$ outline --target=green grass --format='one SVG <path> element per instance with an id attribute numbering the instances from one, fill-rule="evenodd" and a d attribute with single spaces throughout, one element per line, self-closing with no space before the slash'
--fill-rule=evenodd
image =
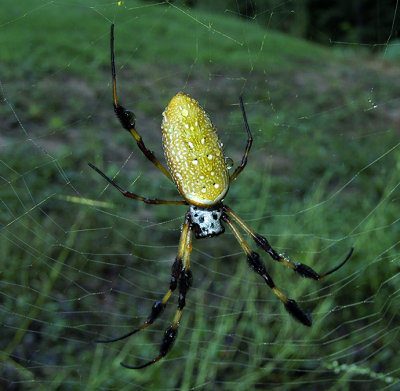
<path id="1" fill-rule="evenodd" d="M 308 61 L 313 57 L 316 61 L 330 55 L 326 49 L 294 38 L 288 40 L 283 34 L 264 29 L 256 24 L 218 14 L 211 14 L 198 11 L 194 13 L 178 6 L 144 6 L 135 1 L 131 1 L 124 7 L 115 7 L 113 3 L 94 1 L 88 6 L 83 3 L 56 2 L 51 7 L 44 1 L 29 2 L 23 1 L 16 3 L 10 0 L 6 0 L 3 4 L 9 11 L 0 25 L 3 29 L 1 40 L 3 61 L 15 71 L 28 72 L 35 75 L 41 75 L 67 66 L 74 73 L 84 73 L 95 78 L 97 73 L 87 72 L 88 68 L 108 67 L 109 24 L 104 22 L 118 20 L 117 33 L 120 44 L 125 50 L 118 53 L 120 63 L 133 60 L 129 67 L 146 67 L 156 59 L 165 65 L 179 65 L 195 61 L 203 65 L 213 64 L 216 69 L 234 65 L 235 70 L 245 71 L 253 67 L 259 70 L 263 70 L 269 67 L 288 67 L 288 58 L 292 61 Z M 193 54 L 198 44 L 207 46 L 207 50 L 198 50 L 194 59 Z M 15 49 L 14 42 L 25 43 Z M 131 42 L 130 47 L 121 43 Z M 244 47 L 247 55 L 242 54 Z M 77 30 L 74 26 L 81 26 Z"/>
<path id="2" fill-rule="evenodd" d="M 133 1 L 118 7 L 114 3 L 4 1 L 7 12 L 0 21 L 0 81 L 5 100 L 0 107 L 2 129 L 0 149 L 1 237 L 1 380 L 5 389 L 88 390 L 251 390 L 275 388 L 282 390 L 376 389 L 399 382 L 398 363 L 398 225 L 400 156 L 396 123 L 399 91 L 397 65 L 372 57 L 340 53 L 266 29 L 252 21 Z M 175 295 L 162 319 L 135 337 L 110 345 L 93 344 L 94 338 L 117 336 L 144 321 L 152 304 L 167 290 L 171 263 L 175 255 L 185 207 L 147 206 L 124 199 L 113 189 L 104 190 L 107 184 L 86 166 L 89 160 L 100 167 L 123 186 L 150 197 L 178 198 L 175 188 L 145 160 L 112 113 L 109 63 L 109 22 L 115 22 L 119 99 L 136 112 L 138 127 L 149 147 L 162 156 L 159 126 L 163 108 L 174 93 L 183 89 L 205 105 L 216 125 L 227 154 L 239 162 L 247 140 L 236 98 L 242 93 L 255 140 L 247 168 L 232 186 L 226 202 L 278 249 L 322 272 L 335 266 L 353 245 L 356 252 L 346 267 L 322 282 L 304 280 L 263 256 L 277 285 L 305 308 L 311 308 L 315 324 L 310 330 L 295 323 L 261 280 L 250 271 L 231 234 L 208 240 L 194 242 L 192 261 L 194 277 L 177 342 L 165 361 L 140 372 L 121 369 L 118 362 L 139 363 L 156 355 L 161 336 L 175 310 Z"/>

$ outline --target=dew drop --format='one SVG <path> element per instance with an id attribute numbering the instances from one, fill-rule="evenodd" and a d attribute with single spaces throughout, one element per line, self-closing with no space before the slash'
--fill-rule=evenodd
<path id="1" fill-rule="evenodd" d="M 195 166 L 196 165 L 198 164 L 198 160 L 197 159 L 193 159 L 192 162 Z"/>
<path id="2" fill-rule="evenodd" d="M 225 163 L 227 167 L 228 170 L 232 168 L 234 163 L 233 164 L 233 160 L 231 158 L 227 157 L 225 157 Z"/>
<path id="3" fill-rule="evenodd" d="M 188 115 L 188 110 L 184 108 L 184 109 L 181 110 L 183 116 L 187 117 Z"/>

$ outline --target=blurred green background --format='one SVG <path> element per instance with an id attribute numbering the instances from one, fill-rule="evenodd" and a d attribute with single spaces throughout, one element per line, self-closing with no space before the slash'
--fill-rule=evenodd
<path id="1" fill-rule="evenodd" d="M 399 358 L 399 214 L 400 154 L 399 148 L 400 94 L 396 7 L 365 1 L 347 9 L 340 0 L 321 13 L 321 2 L 279 2 L 275 1 L 154 3 L 146 2 L 3 0 L 0 6 L 0 122 L 0 212 L 1 222 L 0 251 L 1 389 L 12 390 L 353 390 L 400 389 Z M 161 338 L 175 311 L 177 295 L 173 296 L 164 315 L 153 326 L 126 340 L 108 345 L 94 344 L 96 338 L 113 338 L 131 330 L 145 320 L 153 303 L 166 292 L 186 207 L 147 205 L 124 198 L 86 165 L 90 160 L 125 188 L 148 197 L 177 199 L 177 190 L 147 161 L 113 114 L 109 62 L 109 24 L 115 23 L 117 72 L 120 102 L 137 114 L 137 128 L 150 148 L 162 159 L 160 128 L 162 110 L 175 93 L 182 90 L 198 100 L 212 117 L 227 154 L 238 164 L 244 151 L 246 135 L 237 99 L 242 94 L 255 140 L 246 169 L 231 187 L 225 202 L 279 250 L 323 273 L 338 264 L 353 245 L 356 251 L 344 268 L 322 281 L 305 280 L 262 254 L 278 288 L 312 312 L 314 323 L 310 330 L 292 319 L 262 280 L 248 269 L 244 255 L 229 232 L 214 239 L 194 240 L 192 256 L 193 286 L 188 295 L 177 341 L 168 356 L 156 365 L 137 372 L 121 368 L 120 360 L 135 366 L 156 356 Z"/>

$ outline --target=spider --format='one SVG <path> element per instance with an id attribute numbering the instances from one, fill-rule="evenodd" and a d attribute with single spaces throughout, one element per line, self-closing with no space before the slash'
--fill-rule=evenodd
<path id="1" fill-rule="evenodd" d="M 225 232 L 224 223 L 230 228 L 234 236 L 247 256 L 247 263 L 251 269 L 262 277 L 268 286 L 282 302 L 286 310 L 298 321 L 306 326 L 312 326 L 311 313 L 300 308 L 296 301 L 285 296 L 276 286 L 259 255 L 250 248 L 238 227 L 249 235 L 260 249 L 266 252 L 276 261 L 291 269 L 303 277 L 319 280 L 341 268 L 348 261 L 353 251 L 353 247 L 342 263 L 321 275 L 305 264 L 292 262 L 284 255 L 279 253 L 272 248 L 267 239 L 254 231 L 229 207 L 222 202 L 227 194 L 230 185 L 245 168 L 253 139 L 248 123 L 242 98 L 238 97 L 248 139 L 241 162 L 233 173 L 229 175 L 225 156 L 219 139 L 208 115 L 196 100 L 181 92 L 174 96 L 163 113 L 162 127 L 162 136 L 164 151 L 169 171 L 159 162 L 155 156 L 145 145 L 135 126 L 135 115 L 119 104 L 117 92 L 114 52 L 114 25 L 111 25 L 111 32 L 110 36 L 113 101 L 114 110 L 124 129 L 131 133 L 141 151 L 165 176 L 175 184 L 184 200 L 169 200 L 153 199 L 138 195 L 123 189 L 119 185 L 91 163 L 89 165 L 124 196 L 150 204 L 188 205 L 189 209 L 185 215 L 178 247 L 177 255 L 172 267 L 169 289 L 162 299 L 155 302 L 147 319 L 140 327 L 118 338 L 95 341 L 102 343 L 109 343 L 124 339 L 142 330 L 152 324 L 163 312 L 173 292 L 179 287 L 178 308 L 172 323 L 166 330 L 161 343 L 159 353 L 153 360 L 137 366 L 131 366 L 121 362 L 122 366 L 131 369 L 140 369 L 155 363 L 164 357 L 170 351 L 177 336 L 178 329 L 185 303 L 186 295 L 192 284 L 192 274 L 190 270 L 190 260 L 192 233 L 199 239 L 216 236 Z"/>

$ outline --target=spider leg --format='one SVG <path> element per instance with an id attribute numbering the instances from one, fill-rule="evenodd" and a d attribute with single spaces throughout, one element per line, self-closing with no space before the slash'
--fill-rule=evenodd
<path id="1" fill-rule="evenodd" d="M 155 302 L 147 319 L 141 326 L 123 336 L 112 339 L 104 340 L 94 340 L 98 343 L 109 343 L 118 341 L 126 338 L 142 330 L 152 324 L 163 312 L 169 299 L 177 287 L 179 278 L 182 274 L 184 258 L 186 253 L 188 238 L 190 235 L 190 215 L 188 211 L 185 217 L 178 248 L 178 252 L 175 261 L 172 266 L 170 286 L 168 291 L 164 296 L 162 300 Z"/>
<path id="2" fill-rule="evenodd" d="M 123 189 L 114 181 L 94 165 L 90 163 L 87 164 L 118 190 L 122 195 L 126 197 L 135 199 L 149 204 L 159 204 L 182 205 L 187 205 L 187 202 L 183 200 L 168 200 L 152 199 L 138 195 L 134 193 L 127 191 Z"/>
<path id="3" fill-rule="evenodd" d="M 119 104 L 117 92 L 116 79 L 115 63 L 114 48 L 114 24 L 112 24 L 111 27 L 110 41 L 111 57 L 112 82 L 113 88 L 113 100 L 114 110 L 123 128 L 130 132 L 136 141 L 138 146 L 143 153 L 165 176 L 172 181 L 173 181 L 171 176 L 167 169 L 160 163 L 153 153 L 145 145 L 140 134 L 136 131 L 135 126 L 135 121 L 136 119 L 134 113 L 126 109 L 121 105 Z"/>
<path id="4" fill-rule="evenodd" d="M 247 256 L 247 261 L 251 269 L 260 275 L 266 283 L 284 304 L 285 308 L 293 317 L 304 325 L 311 326 L 312 324 L 310 313 L 302 310 L 298 305 L 295 300 L 286 297 L 276 286 L 267 271 L 259 255 L 251 249 L 236 226 L 233 223 L 228 215 L 224 214 L 222 217 L 223 221 L 227 223 L 232 232 Z"/>
<path id="5" fill-rule="evenodd" d="M 167 354 L 171 349 L 176 338 L 180 321 L 185 304 L 186 295 L 192 283 L 192 274 L 190 270 L 190 255 L 192 248 L 191 241 L 192 229 L 190 226 L 183 240 L 185 241 L 184 245 L 183 264 L 180 271 L 179 280 L 179 291 L 178 308 L 171 325 L 166 330 L 160 346 L 159 354 L 154 359 L 139 366 L 131 366 L 121 362 L 122 366 L 129 369 L 140 369 L 146 367 L 155 363 L 167 355 Z"/>
<path id="6" fill-rule="evenodd" d="M 252 145 L 253 140 L 251 132 L 248 123 L 244 105 L 243 102 L 241 95 L 239 98 L 240 106 L 242 112 L 244 123 L 248 136 L 248 138 L 244 154 L 242 158 L 242 160 L 240 164 L 236 169 L 230 178 L 230 182 L 233 182 L 242 171 L 245 167 L 247 163 L 247 159 Z"/>
<path id="7" fill-rule="evenodd" d="M 300 263 L 296 263 L 291 261 L 283 254 L 278 254 L 271 246 L 266 238 L 257 233 L 253 230 L 234 212 L 229 208 L 229 207 L 225 206 L 225 213 L 231 217 L 239 226 L 251 236 L 258 246 L 266 252 L 276 261 L 290 268 L 303 277 L 310 278 L 315 280 L 319 280 L 336 271 L 342 267 L 348 260 L 351 256 L 353 252 L 354 248 L 351 248 L 349 252 L 343 261 L 338 265 L 332 269 L 325 273 L 320 274 L 307 265 Z"/>

